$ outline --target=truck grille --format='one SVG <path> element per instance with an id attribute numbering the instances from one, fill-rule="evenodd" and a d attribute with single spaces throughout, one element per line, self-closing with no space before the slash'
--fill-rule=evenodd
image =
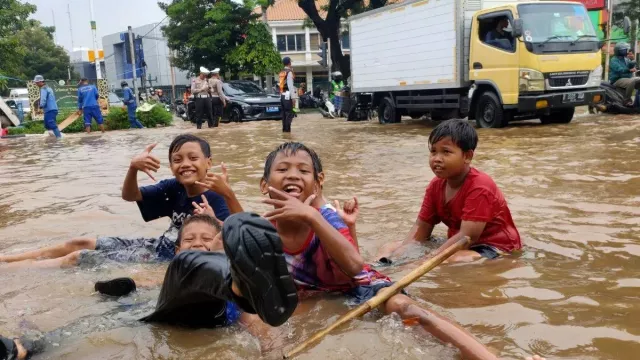
<path id="1" fill-rule="evenodd" d="M 586 84 L 588 80 L 589 76 L 589 71 L 583 72 L 574 72 L 552 73 L 546 74 L 549 86 L 554 88 L 561 87 L 566 87 L 581 86 Z"/>

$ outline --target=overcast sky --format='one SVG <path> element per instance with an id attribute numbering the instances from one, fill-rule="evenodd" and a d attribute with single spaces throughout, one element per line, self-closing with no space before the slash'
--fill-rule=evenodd
<path id="1" fill-rule="evenodd" d="M 90 8 L 90 0 L 20 0 L 36 5 L 38 9 L 32 17 L 49 26 L 54 25 L 54 17 L 55 15 L 56 37 L 57 43 L 71 51 L 71 37 L 69 19 L 67 11 L 67 4 L 69 4 L 71 19 L 71 26 L 73 30 L 73 47 L 84 47 L 93 48 L 93 41 L 90 24 L 91 15 Z M 167 15 L 157 6 L 157 0 L 93 0 L 94 6 L 94 14 L 97 25 L 98 46 L 102 48 L 101 41 L 102 36 L 126 30 L 129 25 L 135 27 L 160 21 Z"/>

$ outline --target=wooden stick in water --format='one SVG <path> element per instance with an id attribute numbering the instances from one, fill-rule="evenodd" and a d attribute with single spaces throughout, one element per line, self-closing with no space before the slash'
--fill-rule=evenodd
<path id="1" fill-rule="evenodd" d="M 370 299 L 360 306 L 344 315 L 331 325 L 323 330 L 318 332 L 299 345 L 288 353 L 282 356 L 284 359 L 288 359 L 300 353 L 312 344 L 320 340 L 333 330 L 355 318 L 362 316 L 385 302 L 390 298 L 434 268 L 470 242 L 470 237 L 464 237 L 437 255 L 427 260 L 417 268 L 389 287 L 381 290 L 377 295 Z"/>

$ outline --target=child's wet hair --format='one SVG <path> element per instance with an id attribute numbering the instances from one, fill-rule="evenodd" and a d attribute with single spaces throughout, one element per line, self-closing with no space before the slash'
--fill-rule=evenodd
<path id="1" fill-rule="evenodd" d="M 204 223 L 210 225 L 215 228 L 218 233 L 221 231 L 221 225 L 217 220 L 210 216 L 206 214 L 197 214 L 189 217 L 184 220 L 182 225 L 178 233 L 177 239 L 175 243 L 176 249 L 180 247 L 182 236 L 183 229 L 185 229 L 189 224 L 194 223 L 199 223 L 197 222 Z"/>
<path id="2" fill-rule="evenodd" d="M 448 137 L 464 152 L 477 149 L 478 137 L 476 130 L 468 121 L 455 119 L 442 122 L 435 127 L 429 136 L 428 142 L 430 148 L 436 143 Z"/>
<path id="3" fill-rule="evenodd" d="M 209 143 L 205 140 L 197 136 L 190 134 L 183 134 L 176 136 L 170 145 L 169 150 L 169 158 L 171 161 L 171 155 L 176 152 L 179 151 L 182 146 L 187 143 L 193 142 L 199 144 L 201 149 L 203 153 L 207 158 L 211 157 L 211 151 Z"/>
<path id="4" fill-rule="evenodd" d="M 263 178 L 266 181 L 268 181 L 271 169 L 276 156 L 280 153 L 287 155 L 295 155 L 297 152 L 302 151 L 308 153 L 312 160 L 314 172 L 314 178 L 316 181 L 320 179 L 318 175 L 323 171 L 321 161 L 319 157 L 315 151 L 301 143 L 297 142 L 288 142 L 280 145 L 273 151 L 267 156 L 265 163 Z"/>

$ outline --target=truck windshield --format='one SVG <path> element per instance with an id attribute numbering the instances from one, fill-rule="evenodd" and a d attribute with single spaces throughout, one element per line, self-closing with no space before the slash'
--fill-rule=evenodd
<path id="1" fill-rule="evenodd" d="M 598 41 L 595 30 L 591 22 L 588 14 L 585 8 L 582 4 L 569 4 L 565 3 L 549 4 L 540 3 L 536 4 L 523 4 L 518 6 L 518 13 L 524 24 L 524 41 L 531 43 L 569 42 L 586 41 Z"/>

